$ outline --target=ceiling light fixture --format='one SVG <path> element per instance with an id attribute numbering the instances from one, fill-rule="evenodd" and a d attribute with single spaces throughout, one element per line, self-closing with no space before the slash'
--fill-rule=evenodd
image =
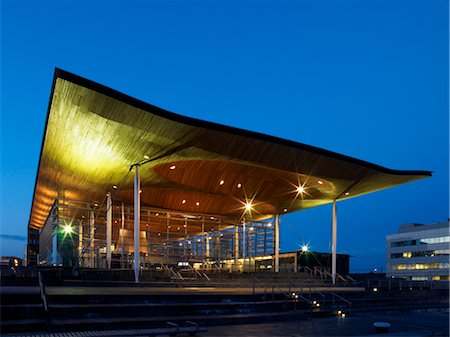
<path id="1" fill-rule="evenodd" d="M 247 211 L 251 211 L 252 209 L 252 204 L 250 202 L 246 202 L 248 203 L 245 203 L 245 210 Z"/>
<path id="2" fill-rule="evenodd" d="M 171 169 L 169 170 L 174 170 L 176 167 L 177 166 L 173 165 L 169 167 Z"/>
<path id="3" fill-rule="evenodd" d="M 298 186 L 296 189 L 299 194 L 303 193 L 305 190 L 303 186 Z"/>
<path id="4" fill-rule="evenodd" d="M 224 180 L 220 180 L 219 184 L 222 185 L 226 182 Z"/>
<path id="5" fill-rule="evenodd" d="M 316 181 L 318 182 L 318 184 L 322 185 L 324 183 L 320 180 Z"/>
<path id="6" fill-rule="evenodd" d="M 197 206 L 201 205 L 200 204 L 197 200 L 196 205 Z"/>
<path id="7" fill-rule="evenodd" d="M 182 204 L 185 204 L 186 202 L 186 200 L 184 198 L 182 201 Z"/>
<path id="8" fill-rule="evenodd" d="M 239 182 L 237 185 L 237 189 L 238 187 L 240 189 L 242 186 L 241 182 L 240 184 Z"/>
<path id="9" fill-rule="evenodd" d="M 144 155 L 144 159 L 148 160 L 151 158 L 147 155 Z"/>

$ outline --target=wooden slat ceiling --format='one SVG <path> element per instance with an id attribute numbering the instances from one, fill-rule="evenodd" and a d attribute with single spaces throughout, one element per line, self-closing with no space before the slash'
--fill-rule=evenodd
<path id="1" fill-rule="evenodd" d="M 140 167 L 142 192 L 141 199 L 144 206 L 178 211 L 220 215 L 228 224 L 236 223 L 242 217 L 245 200 L 252 200 L 251 218 L 256 221 L 278 213 L 292 212 L 368 193 L 431 176 L 429 171 L 396 171 L 325 150 L 270 136 L 189 118 L 166 111 L 70 73 L 57 69 L 55 73 L 29 223 L 30 228 L 41 228 L 55 197 L 98 203 L 102 201 L 107 191 L 111 191 L 114 199 L 133 204 L 133 171 L 129 171 L 132 164 L 146 161 L 145 156 L 151 158 Z M 304 186 L 304 193 L 297 193 L 296 187 Z"/>

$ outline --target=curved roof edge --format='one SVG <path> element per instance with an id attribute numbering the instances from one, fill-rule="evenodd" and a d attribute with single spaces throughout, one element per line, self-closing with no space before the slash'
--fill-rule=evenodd
<path id="1" fill-rule="evenodd" d="M 196 127 L 200 127 L 255 139 L 279 144 L 304 150 L 346 161 L 380 171 L 388 174 L 401 175 L 413 175 L 432 176 L 432 172 L 424 170 L 395 170 L 352 157 L 302 143 L 265 134 L 216 123 L 185 116 L 163 109 L 135 98 L 111 88 L 93 81 L 66 71 L 55 67 L 55 71 L 49 105 L 50 110 L 56 79 L 60 78 L 118 100 L 137 108 L 170 120 Z"/>

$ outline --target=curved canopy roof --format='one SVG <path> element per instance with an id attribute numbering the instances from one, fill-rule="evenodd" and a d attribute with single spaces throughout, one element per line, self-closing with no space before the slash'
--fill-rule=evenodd
<path id="1" fill-rule="evenodd" d="M 30 228 L 42 228 L 55 197 L 99 203 L 108 191 L 113 191 L 113 198 L 133 204 L 133 172 L 129 172 L 132 164 L 140 163 L 142 205 L 162 209 L 219 215 L 231 223 L 238 221 L 243 213 L 244 203 L 251 201 L 253 221 L 279 213 L 296 211 L 368 193 L 431 176 L 429 171 L 403 171 L 393 170 L 326 150 L 279 138 L 182 116 L 143 102 L 96 83 L 56 68 L 53 83 L 29 223 Z"/>

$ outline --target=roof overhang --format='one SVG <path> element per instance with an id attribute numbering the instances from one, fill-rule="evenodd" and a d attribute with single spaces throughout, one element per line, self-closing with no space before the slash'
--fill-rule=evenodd
<path id="1" fill-rule="evenodd" d="M 182 116 L 143 102 L 104 86 L 62 70 L 56 69 L 52 88 L 29 222 L 29 228 L 42 228 L 55 197 L 94 202 L 102 201 L 107 191 L 112 191 L 114 198 L 132 204 L 133 200 L 133 173 L 129 171 L 132 164 L 140 163 L 142 205 L 152 207 L 189 213 L 217 214 L 231 224 L 242 217 L 245 201 L 252 200 L 252 220 L 258 220 L 277 214 L 301 210 L 384 189 L 431 176 L 429 171 L 405 171 L 393 170 L 340 154 L 288 140 Z M 304 189 L 299 193 L 298 186 Z"/>

